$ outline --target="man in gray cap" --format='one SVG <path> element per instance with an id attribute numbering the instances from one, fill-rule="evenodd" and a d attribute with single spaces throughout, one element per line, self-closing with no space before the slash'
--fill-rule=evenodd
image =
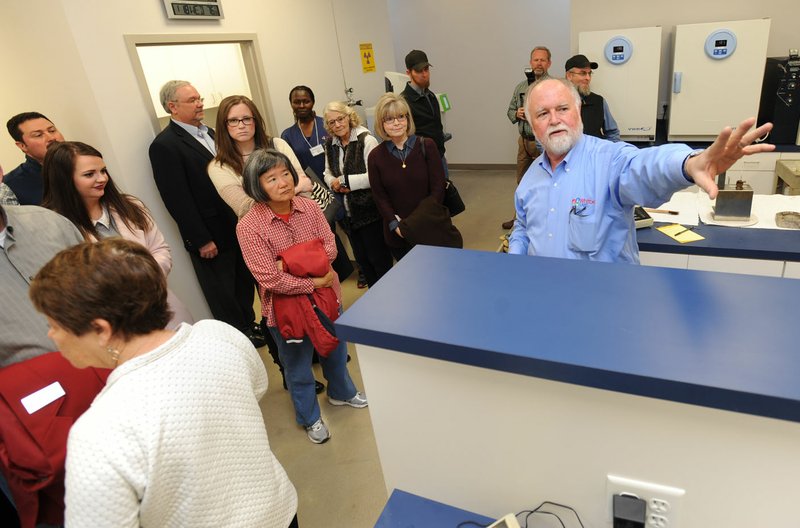
<path id="1" fill-rule="evenodd" d="M 418 50 L 413 50 L 404 58 L 410 80 L 401 94 L 407 101 L 411 110 L 417 135 L 430 138 L 435 142 L 442 158 L 445 169 L 447 175 L 447 167 L 445 159 L 445 142 L 440 110 L 437 98 L 429 89 L 430 81 L 430 69 L 431 65 L 425 52 Z"/>
<path id="2" fill-rule="evenodd" d="M 593 71 L 598 68 L 598 63 L 592 62 L 584 55 L 579 54 L 568 59 L 565 65 L 566 77 L 577 89 L 581 97 L 581 116 L 584 126 L 584 133 L 596 137 L 613 141 L 620 141 L 620 133 L 616 122 L 610 112 L 607 101 L 600 95 L 591 91 L 590 87 Z"/>

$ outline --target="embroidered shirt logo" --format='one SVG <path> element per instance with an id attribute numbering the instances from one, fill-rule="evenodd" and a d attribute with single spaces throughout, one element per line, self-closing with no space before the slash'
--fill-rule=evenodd
<path id="1" fill-rule="evenodd" d="M 595 200 L 590 198 L 583 198 L 577 197 L 572 199 L 571 204 L 571 208 L 570 213 L 581 217 L 589 216 L 592 211 L 595 204 Z M 593 206 L 590 208 L 588 207 Z"/>

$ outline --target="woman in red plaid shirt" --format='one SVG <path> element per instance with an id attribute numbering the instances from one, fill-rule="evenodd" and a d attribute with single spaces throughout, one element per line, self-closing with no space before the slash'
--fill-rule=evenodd
<path id="1" fill-rule="evenodd" d="M 244 169 L 243 184 L 245 191 L 256 203 L 237 225 L 237 234 L 245 261 L 257 281 L 263 314 L 269 331 L 276 341 L 286 380 L 295 409 L 296 421 L 306 429 L 309 439 L 315 443 L 324 443 L 331 435 L 320 414 L 311 367 L 313 347 L 307 335 L 300 341 L 287 342 L 278 330 L 272 300 L 272 293 L 307 296 L 317 288 L 333 287 L 340 299 L 340 284 L 331 267 L 323 277 L 297 277 L 285 272 L 277 258 L 280 253 L 297 244 L 318 238 L 322 240 L 329 261 L 333 261 L 337 253 L 334 236 L 320 208 L 314 201 L 295 195 L 298 176 L 288 158 L 276 150 L 266 149 L 253 152 Z M 336 349 L 326 358 L 320 357 L 320 365 L 328 382 L 327 395 L 330 404 L 363 408 L 367 406 L 366 396 L 357 390 L 348 372 L 346 343 L 341 341 Z"/>

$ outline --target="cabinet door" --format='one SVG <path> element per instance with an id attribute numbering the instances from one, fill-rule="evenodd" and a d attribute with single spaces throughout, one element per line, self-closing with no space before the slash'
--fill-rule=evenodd
<path id="1" fill-rule="evenodd" d="M 673 72 L 668 139 L 672 141 L 689 140 L 712 140 L 725 126 L 736 125 L 747 117 L 757 115 L 759 105 L 770 25 L 770 19 L 680 25 L 676 27 L 674 51 Z M 720 59 L 714 59 L 706 54 L 706 41 L 719 30 L 727 30 L 735 35 L 736 47 L 733 52 Z M 681 85 L 678 91 L 678 77 Z"/>
<path id="2" fill-rule="evenodd" d="M 784 261 L 773 261 L 753 259 L 720 257 L 705 256 L 699 255 L 689 255 L 688 265 L 688 269 L 707 271 L 711 271 L 754 275 L 775 277 L 779 277 L 783 276 Z"/>

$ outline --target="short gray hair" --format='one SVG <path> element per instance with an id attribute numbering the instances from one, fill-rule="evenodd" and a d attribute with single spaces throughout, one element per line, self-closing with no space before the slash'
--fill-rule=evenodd
<path id="1" fill-rule="evenodd" d="M 177 101 L 176 94 L 177 90 L 181 87 L 192 84 L 187 81 L 181 80 L 170 80 L 162 86 L 159 93 L 161 105 L 166 112 L 171 115 L 172 113 L 169 108 L 168 103 Z"/>
<path id="2" fill-rule="evenodd" d="M 525 95 L 525 115 L 528 122 L 532 127 L 531 117 L 528 113 L 528 103 L 530 100 L 531 93 L 541 84 L 550 81 L 558 82 L 565 86 L 569 90 L 573 97 L 579 113 L 582 103 L 581 97 L 574 84 L 565 78 L 560 78 L 550 77 L 546 78 L 540 79 L 533 83 L 529 86 Z"/>
<path id="3" fill-rule="evenodd" d="M 532 49 L 530 56 L 531 60 L 534 53 L 539 50 L 545 51 L 547 54 L 547 60 L 551 62 L 551 52 L 547 47 L 543 46 L 537 46 Z"/>
<path id="4" fill-rule="evenodd" d="M 260 176 L 275 167 L 280 166 L 284 166 L 292 175 L 295 187 L 299 181 L 299 177 L 288 157 L 282 153 L 274 149 L 257 149 L 250 156 L 243 170 L 243 187 L 246 194 L 258 203 L 269 203 L 270 199 L 268 194 L 262 187 L 260 183 Z"/>

